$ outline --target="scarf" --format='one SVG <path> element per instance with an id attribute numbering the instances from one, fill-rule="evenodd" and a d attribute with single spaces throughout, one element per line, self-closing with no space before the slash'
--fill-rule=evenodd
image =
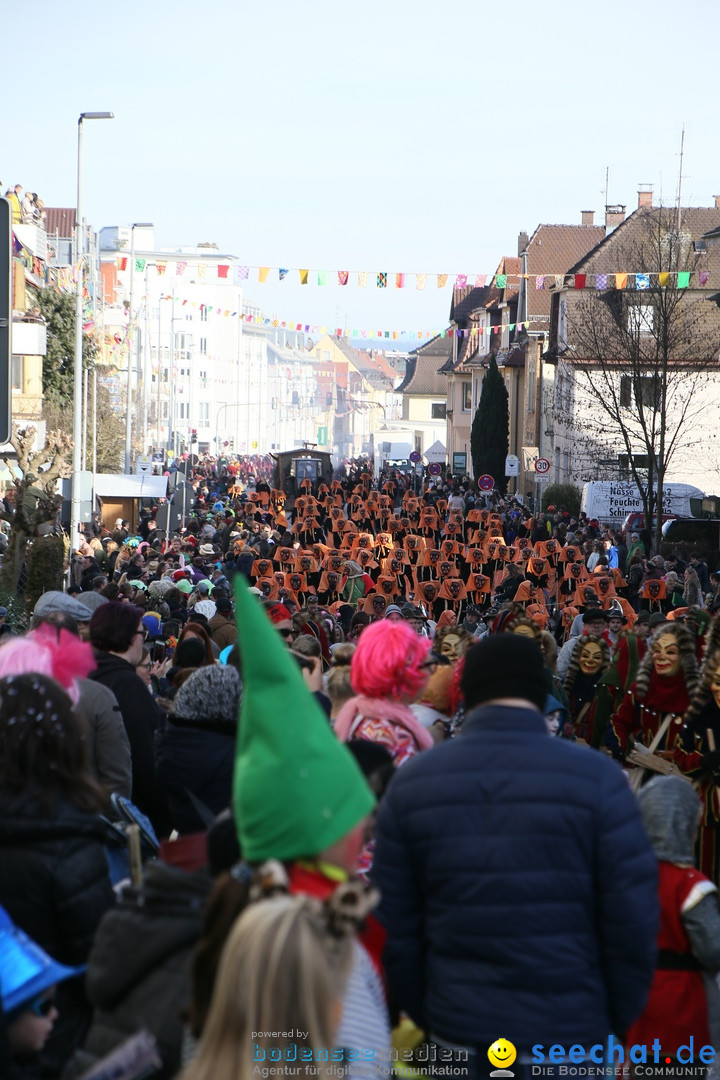
<path id="1" fill-rule="evenodd" d="M 431 734 L 417 719 L 409 707 L 388 699 L 376 699 L 359 695 L 346 702 L 341 708 L 334 725 L 335 732 L 340 741 L 347 742 L 352 738 L 352 726 L 358 718 L 378 719 L 387 720 L 403 728 L 411 735 L 419 750 L 429 749 L 435 744 Z"/>

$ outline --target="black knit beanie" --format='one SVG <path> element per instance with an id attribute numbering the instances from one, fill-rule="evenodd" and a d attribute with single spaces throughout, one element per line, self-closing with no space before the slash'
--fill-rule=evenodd
<path id="1" fill-rule="evenodd" d="M 528 637 L 511 633 L 489 635 L 467 652 L 461 680 L 461 687 L 467 711 L 495 698 L 520 698 L 526 700 L 542 711 L 548 694 L 548 685 L 542 653 L 537 643 Z"/>

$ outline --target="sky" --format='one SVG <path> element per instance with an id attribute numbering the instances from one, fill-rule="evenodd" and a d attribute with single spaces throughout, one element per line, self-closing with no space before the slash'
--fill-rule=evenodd
<path id="1" fill-rule="evenodd" d="M 205 0 L 123 0 L 122 5 L 38 0 L 14 24 L 14 43 L 4 54 L 6 106 L 0 118 L 0 182 L 30 188 L 50 206 L 75 206 L 79 112 L 110 110 L 116 119 L 85 123 L 83 146 L 84 217 L 95 227 L 153 221 L 158 245 L 172 247 L 209 241 L 249 266 L 368 271 L 369 287 L 299 285 L 297 273 L 261 286 L 252 273 L 244 298 L 280 320 L 379 330 L 427 331 L 446 326 L 455 274 L 493 274 L 502 255 L 516 255 L 518 232 L 545 223 L 579 224 L 581 210 L 593 209 L 601 223 L 609 168 L 608 201 L 636 208 L 638 183 L 652 183 L 656 201 L 676 202 L 683 126 L 682 204 L 709 207 L 720 190 L 720 146 L 713 78 L 720 24 L 717 0 L 698 0 L 689 8 L 664 0 L 602 3 L 458 0 L 356 0 L 351 4 L 317 0 Z M 373 284 L 377 271 L 449 275 L 449 286 L 377 290 Z"/>

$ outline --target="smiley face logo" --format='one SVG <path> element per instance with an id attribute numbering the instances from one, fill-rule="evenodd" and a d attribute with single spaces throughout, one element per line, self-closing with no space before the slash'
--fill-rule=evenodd
<path id="1" fill-rule="evenodd" d="M 505 1070 L 514 1063 L 517 1055 L 515 1046 L 508 1040 L 504 1038 L 499 1038 L 489 1047 L 488 1056 L 490 1063 L 498 1069 Z"/>

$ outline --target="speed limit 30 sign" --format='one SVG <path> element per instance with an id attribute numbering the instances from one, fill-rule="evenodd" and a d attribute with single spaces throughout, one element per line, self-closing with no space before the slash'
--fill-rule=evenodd
<path id="1" fill-rule="evenodd" d="M 542 457 L 538 457 L 535 462 L 535 471 L 537 474 L 544 475 L 549 472 L 551 465 L 549 459 Z"/>

